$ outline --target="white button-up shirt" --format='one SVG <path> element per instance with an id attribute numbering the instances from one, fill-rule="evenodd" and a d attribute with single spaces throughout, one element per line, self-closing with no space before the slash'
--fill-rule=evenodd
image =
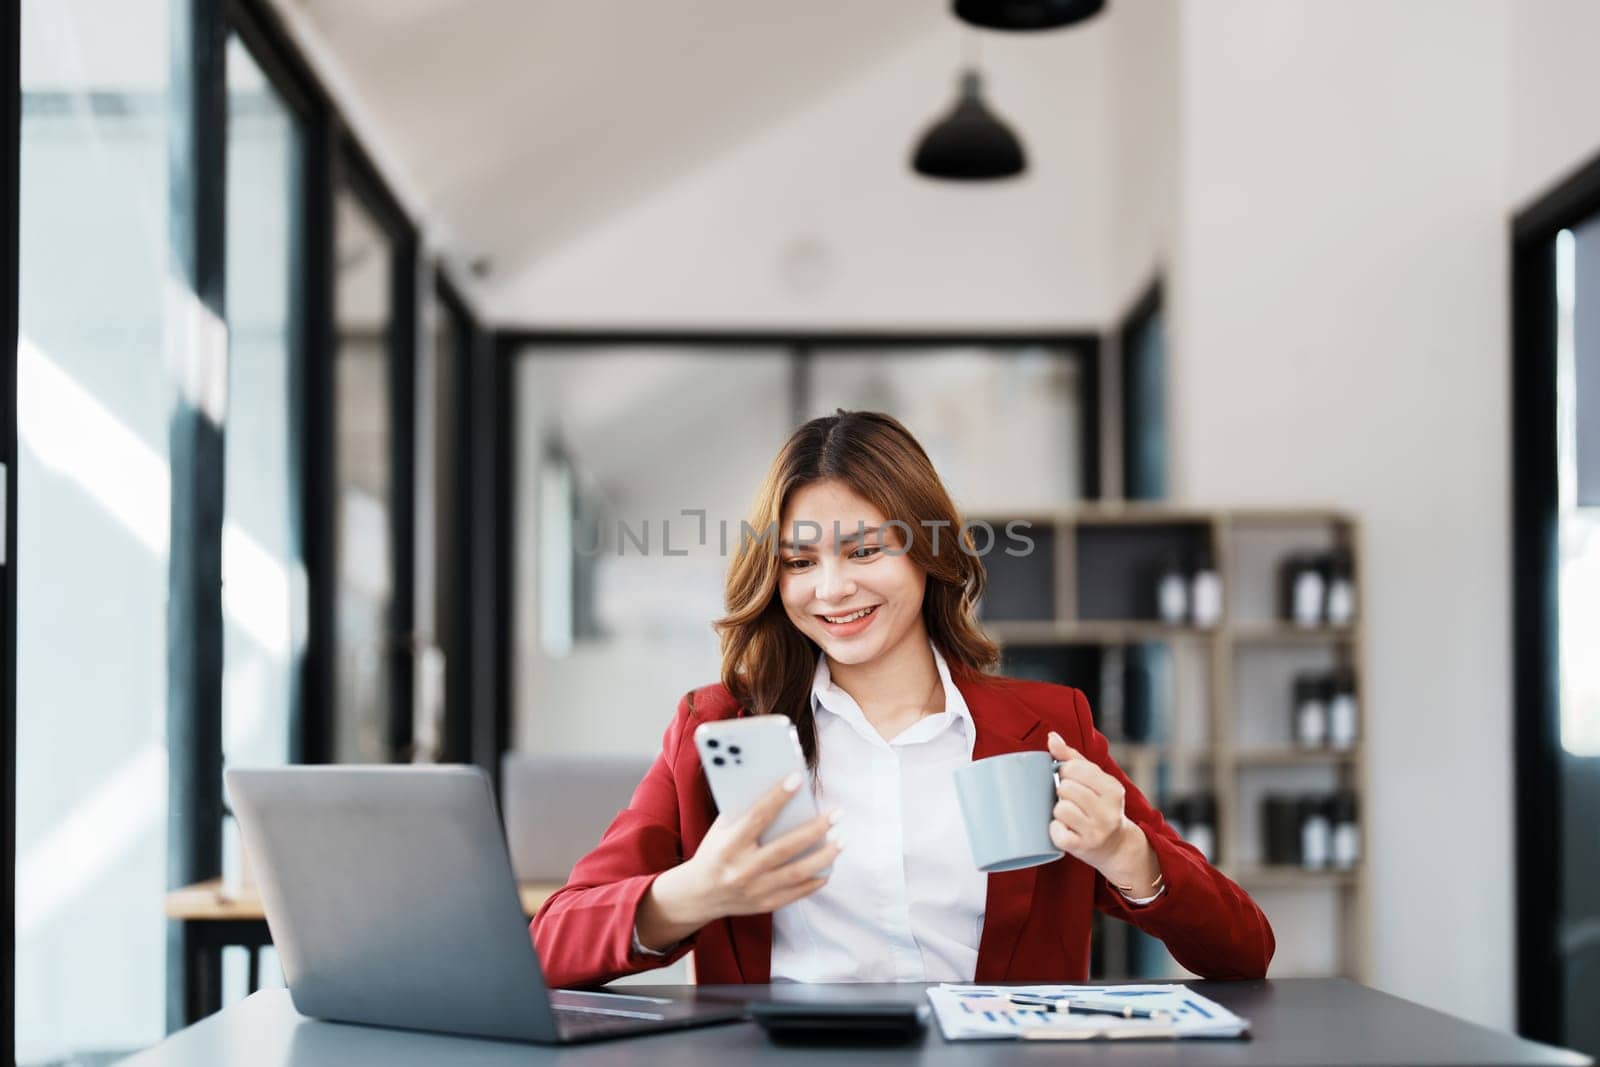
<path id="1" fill-rule="evenodd" d="M 923 717 L 891 740 L 884 740 L 849 694 L 833 685 L 825 656 L 820 655 L 811 690 L 819 758 L 815 785 L 820 810 L 843 809 L 839 828 L 846 842 L 827 883 L 818 892 L 774 912 L 771 975 L 774 982 L 972 981 L 984 917 L 987 877 L 972 860 L 952 774 L 971 760 L 976 734 L 971 714 L 936 646 L 932 651 L 944 692 L 944 712 Z"/>

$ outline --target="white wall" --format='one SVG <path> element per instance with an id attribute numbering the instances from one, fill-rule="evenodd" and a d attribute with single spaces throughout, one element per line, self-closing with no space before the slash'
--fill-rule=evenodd
<path id="1" fill-rule="evenodd" d="M 1511 6 L 1511 48 L 1512 132 L 1511 203 L 1520 208 L 1600 151 L 1600 110 L 1594 103 L 1600 96 L 1600 62 L 1596 61 L 1595 49 L 1600 40 L 1600 6 L 1587 0 L 1517 0 Z"/>
<path id="2" fill-rule="evenodd" d="M 1104 25 L 1046 39 L 985 34 L 981 44 L 991 104 L 1020 131 L 1030 156 L 1030 171 L 1018 180 L 984 185 L 932 182 L 912 174 L 908 160 L 920 131 L 951 106 L 962 53 L 962 34 L 942 20 L 805 108 L 735 144 L 574 240 L 554 248 L 524 271 L 490 287 L 491 313 L 501 320 L 520 323 L 847 328 L 1073 327 L 1100 323 L 1106 307 L 1111 162 Z"/>
<path id="3" fill-rule="evenodd" d="M 1171 411 L 1175 487 L 1183 499 L 1206 503 L 1324 502 L 1354 510 L 1364 522 L 1370 767 L 1369 858 L 1376 898 L 1370 955 L 1378 987 L 1501 1028 L 1513 1025 L 1512 862 L 1508 600 L 1507 240 L 1505 215 L 1510 112 L 1507 4 L 1493 0 L 1417 0 L 1350 5 L 1291 0 L 1214 0 L 1182 9 L 1182 171 L 1172 330 Z"/>
<path id="4" fill-rule="evenodd" d="M 1175 235 L 1181 142 L 1178 103 L 1182 56 L 1179 41 L 1179 0 L 1121 0 L 1107 8 L 1109 102 L 1112 120 L 1111 138 L 1113 169 L 1111 209 L 1112 227 L 1111 253 L 1101 269 L 1109 272 L 1105 323 L 1125 313 L 1166 264 Z"/>

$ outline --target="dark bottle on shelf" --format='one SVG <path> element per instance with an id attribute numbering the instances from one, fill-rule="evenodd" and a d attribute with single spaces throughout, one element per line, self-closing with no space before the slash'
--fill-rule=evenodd
<path id="1" fill-rule="evenodd" d="M 1301 866 L 1308 870 L 1321 870 L 1330 863 L 1331 841 L 1332 837 L 1327 798 L 1319 795 L 1308 795 L 1301 798 L 1298 807 L 1301 846 L 1300 851 Z"/>
<path id="2" fill-rule="evenodd" d="M 1164 558 L 1157 575 L 1155 595 L 1157 617 L 1161 622 L 1172 625 L 1183 625 L 1189 618 L 1189 583 L 1176 553 L 1168 553 Z"/>
<path id="3" fill-rule="evenodd" d="M 1331 841 L 1331 862 L 1335 868 L 1347 870 L 1355 867 L 1360 861 L 1360 837 L 1358 821 L 1358 801 L 1355 793 L 1349 789 L 1335 794 L 1330 803 Z"/>
<path id="4" fill-rule="evenodd" d="M 1352 556 L 1347 548 L 1338 548 L 1327 556 L 1328 577 L 1326 595 L 1325 616 L 1328 623 L 1335 626 L 1349 626 L 1354 620 L 1356 611 Z"/>
<path id="5" fill-rule="evenodd" d="M 1300 674 L 1295 676 L 1293 686 L 1293 703 L 1291 729 L 1295 747 L 1303 749 L 1318 749 L 1325 745 L 1328 737 L 1328 712 L 1326 682 L 1321 676 L 1312 674 Z"/>
<path id="6" fill-rule="evenodd" d="M 1223 612 L 1223 593 L 1221 580 L 1215 566 L 1211 549 L 1208 544 L 1203 543 L 1195 550 L 1193 571 L 1190 578 L 1189 599 L 1190 619 L 1196 627 L 1207 629 L 1213 628 L 1220 622 Z"/>
<path id="7" fill-rule="evenodd" d="M 1280 568 L 1280 609 L 1283 620 L 1298 627 L 1310 628 L 1322 625 L 1326 584 L 1323 567 L 1317 557 L 1298 553 L 1287 558 Z"/>
<path id="8" fill-rule="evenodd" d="M 1298 798 L 1275 794 L 1268 794 L 1262 798 L 1263 854 L 1266 863 L 1270 865 L 1299 865 L 1301 856 L 1301 841 Z"/>
<path id="9" fill-rule="evenodd" d="M 1327 733 L 1328 743 L 1333 749 L 1348 750 L 1354 747 L 1359 735 L 1359 714 L 1354 671 L 1348 668 L 1341 668 L 1329 676 L 1327 705 Z"/>

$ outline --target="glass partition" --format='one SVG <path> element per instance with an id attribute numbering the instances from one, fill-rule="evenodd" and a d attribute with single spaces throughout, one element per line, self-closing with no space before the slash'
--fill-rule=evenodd
<path id="1" fill-rule="evenodd" d="M 164 1033 L 166 957 L 164 907 L 167 838 L 166 627 L 170 509 L 167 422 L 173 399 L 163 351 L 163 307 L 168 298 L 168 4 L 164 1 L 23 0 L 18 387 L 19 452 L 18 591 L 17 680 L 16 1002 L 13 1006 L 19 1064 L 76 1062 L 143 1047 Z"/>
<path id="2" fill-rule="evenodd" d="M 785 348 L 699 349 L 692 346 L 596 346 L 528 348 L 515 363 L 513 696 L 517 734 L 513 747 L 547 751 L 652 752 L 679 696 L 719 675 L 719 645 L 709 623 L 721 613 L 726 556 L 720 548 L 721 523 L 728 523 L 730 548 L 768 465 L 791 429 L 793 356 Z"/>
<path id="3" fill-rule="evenodd" d="M 392 241 L 356 195 L 344 187 L 336 198 L 335 504 L 336 616 L 334 762 L 384 762 L 389 760 L 389 618 L 395 596 L 391 515 L 393 442 L 389 330 L 391 314 Z"/>

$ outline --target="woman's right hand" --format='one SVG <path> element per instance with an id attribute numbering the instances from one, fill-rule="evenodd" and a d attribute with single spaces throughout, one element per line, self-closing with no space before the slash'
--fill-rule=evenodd
<path id="1" fill-rule="evenodd" d="M 720 812 L 693 857 L 659 875 L 641 901 L 635 918 L 639 941 L 648 948 L 661 949 L 687 938 L 708 923 L 727 916 L 768 913 L 811 894 L 827 883 L 820 873 L 832 864 L 844 846 L 836 825 L 842 812 L 824 813 L 762 846 L 758 840 L 804 781 L 797 771 L 765 793 L 750 809 L 734 818 Z M 802 855 L 821 842 L 823 846 L 808 855 Z"/>

